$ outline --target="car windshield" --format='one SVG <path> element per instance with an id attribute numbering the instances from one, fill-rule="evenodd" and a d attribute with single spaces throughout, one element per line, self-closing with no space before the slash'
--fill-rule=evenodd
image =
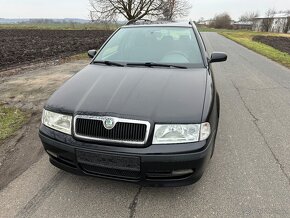
<path id="1" fill-rule="evenodd" d="M 203 67 L 203 62 L 199 46 L 196 38 L 193 29 L 188 27 L 146 27 L 125 27 L 116 32 L 113 36 L 102 49 L 94 60 L 96 62 L 103 62 L 105 61 L 116 62 L 133 66 L 139 66 L 146 63 L 144 66 L 158 66 L 171 65 L 189 67 Z"/>

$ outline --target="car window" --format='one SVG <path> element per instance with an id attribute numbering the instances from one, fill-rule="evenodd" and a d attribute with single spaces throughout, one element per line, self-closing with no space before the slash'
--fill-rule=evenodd
<path id="1" fill-rule="evenodd" d="M 151 62 L 163 64 L 176 64 L 188 66 L 194 66 L 203 64 L 199 46 L 192 28 L 182 27 L 131 27 L 129 28 L 121 28 L 109 41 L 102 49 L 97 56 L 95 60 L 98 61 L 110 61 L 126 63 L 142 63 Z"/>
<path id="2" fill-rule="evenodd" d="M 104 59 L 104 60 L 108 58 L 114 54 L 115 54 L 120 51 L 120 45 L 122 42 L 124 38 L 124 32 L 119 31 L 117 34 L 115 34 L 108 44 L 107 43 L 105 49 L 102 50 L 102 59 Z"/>

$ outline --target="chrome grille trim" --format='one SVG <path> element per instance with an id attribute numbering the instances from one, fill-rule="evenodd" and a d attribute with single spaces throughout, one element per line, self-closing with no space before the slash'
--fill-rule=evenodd
<path id="1" fill-rule="evenodd" d="M 83 139 L 99 142 L 107 142 L 123 144 L 129 144 L 142 145 L 146 144 L 147 141 L 149 136 L 150 126 L 150 122 L 146 121 L 130 119 L 121 118 L 117 117 L 109 116 L 100 116 L 82 115 L 75 115 L 73 121 L 73 130 L 74 136 L 78 138 Z M 125 123 L 142 124 L 146 125 L 146 130 L 145 137 L 143 141 L 130 141 L 122 140 L 106 139 L 102 138 L 92 137 L 81 135 L 76 132 L 76 122 L 78 118 L 83 119 L 96 120 L 104 122 L 107 118 L 113 118 L 115 121 L 115 123 L 122 122 L 120 123 Z"/>

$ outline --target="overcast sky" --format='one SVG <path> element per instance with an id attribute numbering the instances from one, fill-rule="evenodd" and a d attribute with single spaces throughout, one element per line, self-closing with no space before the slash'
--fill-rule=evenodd
<path id="1" fill-rule="evenodd" d="M 0 18 L 82 18 L 87 19 L 88 15 L 89 5 L 88 0 L 0 0 Z M 290 9 L 290 0 L 190 0 L 193 6 L 189 17 L 191 19 L 197 20 L 202 16 L 206 19 L 213 17 L 217 13 L 227 12 L 231 15 L 233 19 L 237 19 L 242 14 L 247 11 L 258 11 L 262 15 L 269 8 L 274 8 L 277 10 L 283 10 Z"/>

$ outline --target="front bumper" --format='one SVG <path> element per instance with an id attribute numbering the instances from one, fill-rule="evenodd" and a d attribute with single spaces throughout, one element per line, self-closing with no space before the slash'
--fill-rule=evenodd
<path id="1" fill-rule="evenodd" d="M 144 148 L 128 148 L 87 143 L 74 140 L 73 137 L 54 131 L 42 125 L 39 134 L 41 140 L 45 149 L 49 155 L 51 163 L 55 166 L 69 172 L 80 175 L 87 175 L 138 183 L 145 186 L 180 186 L 192 184 L 200 179 L 211 156 L 215 137 L 210 137 L 207 141 L 188 144 L 170 145 L 154 145 Z M 115 157 L 126 157 L 138 162 L 138 170 L 114 168 L 108 168 L 92 163 L 90 158 L 79 159 L 80 153 L 87 154 L 91 157 L 95 155 L 103 155 L 101 158 L 108 156 Z M 191 150 L 195 148 L 199 150 Z"/>

